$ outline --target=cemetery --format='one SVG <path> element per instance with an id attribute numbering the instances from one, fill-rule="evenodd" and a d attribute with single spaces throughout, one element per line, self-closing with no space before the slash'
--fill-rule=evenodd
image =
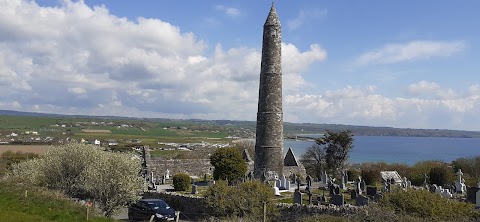
<path id="1" fill-rule="evenodd" d="M 321 178 L 314 178 L 308 175 L 304 179 L 294 174 L 278 177 L 263 182 L 270 188 L 274 206 L 279 210 L 278 218 L 300 218 L 317 215 L 327 215 L 343 217 L 362 214 L 367 206 L 376 206 L 383 197 L 391 192 L 401 192 L 412 193 L 418 191 L 422 191 L 437 195 L 442 198 L 464 203 L 468 203 L 471 208 L 480 208 L 480 186 L 470 188 L 465 185 L 462 171 L 458 170 L 453 186 L 444 187 L 434 184 L 428 184 L 426 174 L 424 179 L 425 183 L 420 186 L 414 186 L 407 178 L 402 176 L 396 171 L 380 171 L 382 182 L 374 184 L 366 184 L 365 180 L 360 176 L 356 178 L 349 178 L 345 170 L 344 170 L 338 173 L 336 177 L 323 171 Z M 152 198 L 161 198 L 172 204 L 172 206 L 181 210 L 186 215 L 193 218 L 209 215 L 208 205 L 205 198 L 208 189 L 219 183 L 206 173 L 203 178 L 191 178 L 189 189 L 183 192 L 175 192 L 174 189 L 156 190 L 146 193 L 145 197 Z M 153 184 L 163 185 L 171 183 L 172 177 L 167 169 L 160 181 L 153 181 Z M 256 180 L 247 174 L 239 183 L 243 183 Z"/>

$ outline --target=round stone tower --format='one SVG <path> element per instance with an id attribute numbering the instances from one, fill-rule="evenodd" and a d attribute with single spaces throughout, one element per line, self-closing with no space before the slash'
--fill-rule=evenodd
<path id="1" fill-rule="evenodd" d="M 282 99 L 282 79 L 281 56 L 281 27 L 276 10 L 273 3 L 264 25 L 263 38 L 261 67 L 260 78 L 258 108 L 256 130 L 255 158 L 254 173 L 255 178 L 262 178 L 264 174 L 267 178 L 275 174 L 280 177 L 283 173 L 283 122 Z"/>

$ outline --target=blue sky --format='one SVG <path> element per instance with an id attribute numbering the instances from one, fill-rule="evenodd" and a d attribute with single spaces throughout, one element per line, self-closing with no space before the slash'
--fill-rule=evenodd
<path id="1" fill-rule="evenodd" d="M 255 120 L 261 53 L 262 27 L 271 5 L 271 1 L 159 1 L 155 0 L 53 1 L 0 0 L 0 99 L 0 109 L 75 114 L 111 115 L 149 117 Z M 479 74 L 480 32 L 478 28 L 480 2 L 471 0 L 459 1 L 288 1 L 278 0 L 275 4 L 282 25 L 283 55 L 284 120 L 291 122 L 328 123 L 397 127 L 480 130 L 480 79 Z"/>

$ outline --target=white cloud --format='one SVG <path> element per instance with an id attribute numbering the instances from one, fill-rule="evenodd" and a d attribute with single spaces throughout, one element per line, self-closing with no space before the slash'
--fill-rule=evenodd
<path id="1" fill-rule="evenodd" d="M 380 64 L 388 64 L 423 59 L 428 59 L 434 57 L 447 57 L 464 50 L 467 45 L 462 41 L 419 41 L 412 41 L 401 44 L 388 44 L 379 49 L 373 50 L 357 57 L 355 63 L 359 65 Z"/>
<path id="2" fill-rule="evenodd" d="M 445 99 L 456 98 L 458 95 L 457 96 L 453 89 L 444 89 L 438 84 L 434 82 L 429 82 L 424 80 L 417 83 L 414 83 L 408 86 L 407 92 L 412 95 L 417 96 L 424 96 L 428 98 L 434 98 Z"/>
<path id="3" fill-rule="evenodd" d="M 227 16 L 232 17 L 238 17 L 241 13 L 239 9 L 233 7 L 229 7 L 222 5 L 218 5 L 214 8 L 217 10 L 221 11 L 227 15 Z"/>
<path id="4" fill-rule="evenodd" d="M 86 92 L 86 90 L 82 88 L 76 87 L 72 88 L 70 88 L 69 87 L 68 92 L 75 94 L 85 94 Z"/>
<path id="5" fill-rule="evenodd" d="M 374 86 L 358 87 L 348 86 L 344 88 L 335 90 L 328 90 L 319 95 L 303 94 L 294 94 L 285 96 L 284 109 L 284 115 L 286 121 L 346 124 L 388 126 L 419 128 L 442 128 L 474 130 L 479 128 L 474 124 L 479 122 L 480 118 L 477 114 L 480 110 L 480 97 L 476 92 L 478 85 L 473 85 L 469 91 L 460 96 L 463 93 L 455 92 L 456 97 L 444 98 L 420 98 L 414 97 L 408 98 L 396 97 L 392 98 L 376 93 Z M 433 83 L 424 82 L 416 85 L 418 89 L 448 91 Z"/>
<path id="6" fill-rule="evenodd" d="M 321 18 L 327 16 L 328 11 L 325 9 L 314 9 L 312 10 L 300 10 L 298 16 L 294 18 L 287 21 L 287 26 L 290 30 L 294 30 L 299 28 L 300 27 L 306 22 L 308 22 L 312 20 Z"/>
<path id="7" fill-rule="evenodd" d="M 243 47 L 224 49 L 218 44 L 213 55 L 208 55 L 205 51 L 208 46 L 202 41 L 197 39 L 193 33 L 182 32 L 179 27 L 157 19 L 139 18 L 134 21 L 112 15 L 105 6 L 89 7 L 81 1 L 67 1 L 60 7 L 42 7 L 31 1 L 0 1 L 0 74 L 0 108 L 11 108 L 14 97 L 25 111 L 49 112 L 75 114 L 113 115 L 151 117 L 227 119 L 255 119 L 257 104 L 261 49 Z M 287 59 L 284 63 L 284 92 L 296 93 L 307 85 L 301 74 L 312 64 L 326 59 L 326 51 L 314 43 L 307 51 L 300 51 L 295 45 L 285 43 L 283 47 L 283 54 Z"/>

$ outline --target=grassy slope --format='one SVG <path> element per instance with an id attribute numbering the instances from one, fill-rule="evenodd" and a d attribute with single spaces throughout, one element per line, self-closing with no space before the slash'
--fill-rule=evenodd
<path id="1" fill-rule="evenodd" d="M 6 181 L 0 181 L 0 221 L 5 222 L 40 221 L 38 222 L 49 221 L 86 221 L 86 208 L 75 203 L 70 200 L 65 199 L 51 191 L 38 188 L 28 188 L 25 186 Z M 90 217 L 88 221 L 114 221 L 112 219 L 101 217 Z M 28 190 L 28 194 L 25 198 L 25 190 Z"/>

